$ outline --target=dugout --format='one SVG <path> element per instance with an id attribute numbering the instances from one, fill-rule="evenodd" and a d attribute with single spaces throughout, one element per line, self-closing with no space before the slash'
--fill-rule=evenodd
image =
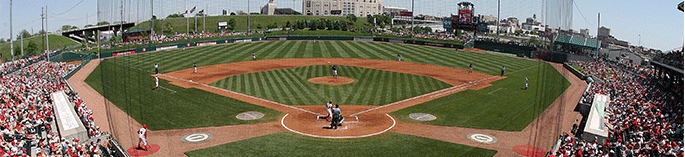
<path id="1" fill-rule="evenodd" d="M 53 100 L 52 104 L 54 109 L 57 127 L 59 132 L 60 136 L 66 139 L 74 138 L 84 140 L 89 139 L 87 131 L 85 127 L 79 118 L 74 109 L 75 104 L 67 99 L 69 98 L 64 91 L 59 91 L 51 94 Z"/>

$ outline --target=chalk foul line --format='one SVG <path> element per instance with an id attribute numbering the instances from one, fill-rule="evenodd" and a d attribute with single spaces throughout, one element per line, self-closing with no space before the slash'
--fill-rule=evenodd
<path id="1" fill-rule="evenodd" d="M 388 114 L 384 114 L 389 117 L 393 122 L 392 126 L 382 131 L 375 133 L 365 135 L 353 136 L 326 136 L 316 135 L 300 132 L 289 128 L 284 124 L 284 120 L 289 114 L 288 112 L 281 120 L 281 125 L 286 129 L 294 133 L 306 136 L 321 138 L 337 139 L 356 138 L 360 138 L 373 136 L 381 134 L 386 132 L 393 128 L 396 124 L 396 122 L 394 118 Z"/>

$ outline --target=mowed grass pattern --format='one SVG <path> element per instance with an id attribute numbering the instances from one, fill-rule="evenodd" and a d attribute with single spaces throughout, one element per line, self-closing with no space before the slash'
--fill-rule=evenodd
<path id="1" fill-rule="evenodd" d="M 427 112 L 437 115 L 439 120 L 430 124 L 501 130 L 520 130 L 534 119 L 557 97 L 568 87 L 568 82 L 558 81 L 536 85 L 536 83 L 563 77 L 546 63 L 538 61 L 511 57 L 464 51 L 455 54 L 455 49 L 450 49 L 378 42 L 338 41 L 272 41 L 268 42 L 260 42 L 240 43 L 172 50 L 132 55 L 107 59 L 116 62 L 125 62 L 129 66 L 152 74 L 154 62 L 159 64 L 161 73 L 191 68 L 194 62 L 201 66 L 247 61 L 251 60 L 251 53 L 256 53 L 258 59 L 305 58 L 357 58 L 387 60 L 396 60 L 397 52 L 403 55 L 402 61 L 436 65 L 464 69 L 468 69 L 469 62 L 474 64 L 474 71 L 498 76 L 502 66 L 506 67 L 506 79 L 495 82 L 489 87 L 476 92 L 469 90 L 433 101 L 433 105 L 418 105 L 404 113 L 392 114 L 400 119 L 412 112 Z M 337 86 L 327 86 L 316 89 L 304 86 L 304 81 L 312 76 L 321 76 L 330 71 L 330 67 L 319 67 L 321 72 L 312 69 L 290 70 L 279 70 L 234 77 L 215 85 L 222 86 L 268 99 L 283 99 L 278 102 L 295 105 L 321 104 L 328 99 L 333 99 L 340 104 L 379 105 L 390 103 L 407 95 L 417 89 L 413 84 L 422 82 L 409 79 L 397 82 L 403 75 L 392 73 L 384 74 L 380 72 L 370 73 L 363 70 L 341 69 L 342 76 L 350 74 L 357 75 L 361 78 L 379 79 L 376 84 L 361 87 L 372 90 L 365 93 L 345 89 L 345 85 Z M 532 88 L 549 89 L 544 91 L 529 89 L 526 94 L 516 94 L 522 86 L 526 76 L 530 78 Z M 440 86 L 421 86 L 417 90 L 424 92 Z M 376 86 L 392 87 L 389 92 L 382 93 Z M 163 120 L 174 121 L 183 117 L 169 117 Z M 488 93 L 501 88 L 498 92 L 490 93 L 498 96 L 492 96 Z M 269 90 L 257 86 L 271 86 Z M 500 94 L 511 89 L 511 94 Z M 189 97 L 178 93 L 178 97 Z M 293 83 L 296 85 L 287 85 L 282 83 Z M 118 93 L 125 93 L 125 91 L 114 91 Z M 204 110 L 200 113 L 214 111 Z M 546 73 L 551 70 L 557 73 Z M 350 95 L 344 95 L 347 90 Z M 523 118 L 518 116 L 528 116 Z"/>
<path id="2" fill-rule="evenodd" d="M 193 63 L 202 66 L 251 60 L 251 53 L 255 53 L 258 60 L 269 59 L 296 58 L 355 58 L 389 60 L 395 60 L 398 53 L 402 54 L 402 61 L 435 65 L 464 69 L 468 69 L 468 64 L 474 64 L 474 71 L 494 75 L 499 75 L 501 67 L 505 66 L 508 72 L 517 71 L 537 65 L 538 61 L 527 60 L 518 58 L 465 51 L 461 51 L 457 54 L 454 49 L 450 49 L 422 46 L 376 42 L 340 41 L 274 41 L 270 42 L 261 42 L 241 43 L 212 46 L 189 48 L 185 50 L 179 49 L 140 54 L 114 58 L 112 60 L 130 60 L 132 67 L 141 68 L 153 72 L 153 64 L 158 63 L 160 67 L 160 72 L 163 73 L 192 68 Z"/>
<path id="3" fill-rule="evenodd" d="M 155 85 L 153 78 L 149 72 L 139 69 L 127 66 L 128 62 L 112 62 L 112 60 L 104 60 L 100 64 L 84 81 L 119 108 L 140 123 L 148 125 L 150 130 L 159 130 L 193 128 L 202 127 L 260 123 L 265 122 L 276 121 L 283 113 L 263 107 L 255 105 L 195 88 L 185 88 L 176 86 L 168 83 L 168 81 L 160 79 L 159 84 L 160 88 L 157 90 L 152 90 Z M 256 120 L 252 120 L 246 121 L 235 118 L 236 115 L 249 111 L 256 111 L 266 114 L 263 118 Z"/>
<path id="4" fill-rule="evenodd" d="M 213 83 L 210 85 L 290 105 L 319 105 L 323 104 L 329 100 L 334 100 L 334 103 L 349 105 L 383 105 L 442 89 L 450 87 L 450 85 L 430 77 L 372 69 L 350 66 L 338 66 L 339 76 L 344 77 L 351 78 L 356 81 L 350 84 L 336 85 L 315 84 L 307 81 L 310 78 L 312 78 L 332 75 L 331 66 L 327 65 L 316 65 L 252 73 L 231 76 Z"/>
<path id="5" fill-rule="evenodd" d="M 451 126 L 510 131 L 521 131 L 554 101 L 570 86 L 570 82 L 561 75 L 550 64 L 541 64 L 541 65 L 514 73 L 508 75 L 509 78 L 492 82 L 493 85 L 479 90 L 467 90 L 440 98 L 427 102 L 390 113 L 393 116 L 402 121 L 435 125 Z M 409 114 L 418 112 L 433 114 L 438 118 L 432 121 L 417 121 L 409 118 Z M 529 88 L 525 90 L 525 80 L 526 76 L 529 80 Z"/>
<path id="6" fill-rule="evenodd" d="M 405 135 L 391 132 L 375 136 L 355 139 L 326 139 L 303 136 L 288 132 L 282 132 L 220 145 L 213 147 L 186 152 L 184 154 L 191 157 L 210 156 L 449 156 L 480 157 L 494 156 L 497 151 L 467 146 L 431 139 L 410 135 Z"/>

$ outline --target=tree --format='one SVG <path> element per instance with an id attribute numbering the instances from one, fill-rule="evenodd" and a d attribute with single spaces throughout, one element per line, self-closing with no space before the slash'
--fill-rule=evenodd
<path id="1" fill-rule="evenodd" d="M 84 28 L 94 26 L 92 24 L 88 24 L 84 26 Z"/>
<path id="2" fill-rule="evenodd" d="M 287 28 L 291 27 L 291 24 L 288 20 L 285 25 L 285 28 Z"/>
<path id="3" fill-rule="evenodd" d="M 168 18 L 175 18 L 184 17 L 183 14 L 171 14 L 166 17 Z"/>
<path id="4" fill-rule="evenodd" d="M 72 28 L 72 26 L 68 25 L 63 25 L 60 30 L 64 30 L 62 31 L 67 30 L 73 29 Z"/>
<path id="5" fill-rule="evenodd" d="M 317 22 L 315 21 L 311 21 L 309 24 L 309 26 L 311 31 L 316 30 L 318 26 L 317 27 Z"/>
<path id="6" fill-rule="evenodd" d="M 20 40 L 23 35 L 23 38 L 27 38 L 31 36 L 31 35 L 27 30 L 23 29 L 17 36 L 17 40 Z"/>
<path id="7" fill-rule="evenodd" d="M 348 14 L 346 18 L 347 19 L 353 22 L 356 22 L 357 21 L 357 17 L 353 14 Z"/>
<path id="8" fill-rule="evenodd" d="M 317 20 L 317 25 L 318 29 L 323 30 L 324 30 L 326 26 L 323 20 Z"/>
<path id="9" fill-rule="evenodd" d="M 374 24 L 374 17 L 370 15 L 367 15 L 366 19 L 367 17 L 367 22 L 372 25 Z"/>
<path id="10" fill-rule="evenodd" d="M 262 29 L 262 27 L 261 23 L 258 23 L 256 27 L 258 28 L 256 29 Z"/>
<path id="11" fill-rule="evenodd" d="M 235 12 L 231 12 L 230 14 L 231 16 L 235 16 L 237 14 Z"/>
<path id="12" fill-rule="evenodd" d="M 247 13 L 241 10 L 239 12 L 238 10 L 238 15 L 247 15 Z"/>
<path id="13" fill-rule="evenodd" d="M 0 38 L 0 43 L 5 43 L 5 39 L 4 38 Z"/>
<path id="14" fill-rule="evenodd" d="M 232 29 L 235 30 L 236 20 L 232 18 L 231 18 L 228 23 L 229 27 L 230 25 Z"/>
<path id="15" fill-rule="evenodd" d="M 97 24 L 98 26 L 101 25 L 108 25 L 109 23 L 110 22 L 103 21 L 102 22 L 98 22 Z"/>

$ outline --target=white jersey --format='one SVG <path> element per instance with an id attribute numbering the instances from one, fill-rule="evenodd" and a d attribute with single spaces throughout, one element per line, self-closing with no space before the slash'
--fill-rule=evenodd
<path id="1" fill-rule="evenodd" d="M 332 103 L 327 103 L 326 105 L 326 109 L 332 109 Z"/>
<path id="2" fill-rule="evenodd" d="M 140 128 L 138 131 L 138 134 L 140 138 L 145 138 L 146 136 L 146 131 L 148 131 L 144 128 Z"/>

